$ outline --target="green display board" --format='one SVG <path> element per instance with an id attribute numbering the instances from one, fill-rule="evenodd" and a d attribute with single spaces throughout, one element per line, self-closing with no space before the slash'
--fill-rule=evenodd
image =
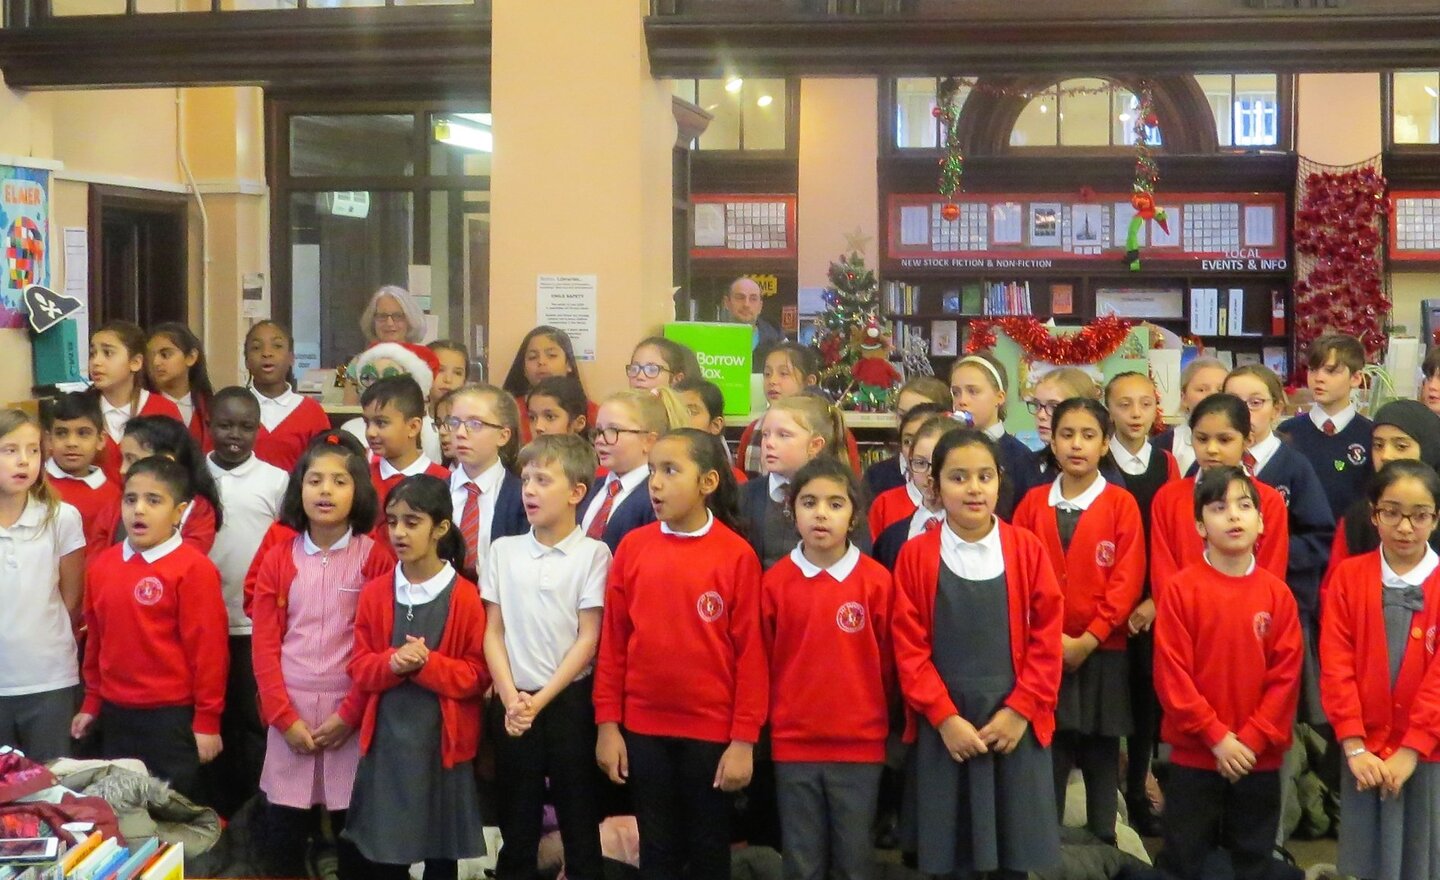
<path id="1" fill-rule="evenodd" d="M 663 336 L 691 348 L 696 354 L 705 378 L 719 386 L 725 401 L 725 416 L 748 416 L 751 408 L 750 394 L 753 346 L 753 327 L 747 324 L 702 322 L 676 322 L 665 325 Z"/>

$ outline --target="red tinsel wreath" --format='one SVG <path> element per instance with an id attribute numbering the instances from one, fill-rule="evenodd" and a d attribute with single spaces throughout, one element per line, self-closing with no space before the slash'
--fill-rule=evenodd
<path id="1" fill-rule="evenodd" d="M 967 353 L 991 349 L 996 342 L 995 329 L 1000 329 L 1020 346 L 1032 360 L 1059 365 L 1093 364 L 1108 357 L 1117 350 L 1129 334 L 1133 323 L 1114 316 L 1102 316 L 1073 334 L 1054 336 L 1045 325 L 1033 318 L 1023 317 L 1009 317 L 978 319 L 970 322 L 970 333 L 966 345 Z"/>

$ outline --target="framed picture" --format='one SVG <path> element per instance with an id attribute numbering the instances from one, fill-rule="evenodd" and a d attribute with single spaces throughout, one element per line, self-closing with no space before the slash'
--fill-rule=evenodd
<path id="1" fill-rule="evenodd" d="M 1074 246 L 1097 246 L 1103 243 L 1104 221 L 1103 206 L 1098 204 L 1077 204 L 1071 206 L 1073 238 Z"/>
<path id="2" fill-rule="evenodd" d="M 1061 243 L 1061 203 L 1031 203 L 1029 207 L 1029 242 L 1032 247 L 1058 248 Z"/>

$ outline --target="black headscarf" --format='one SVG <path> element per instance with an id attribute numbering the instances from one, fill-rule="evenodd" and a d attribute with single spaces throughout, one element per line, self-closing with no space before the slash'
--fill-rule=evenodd
<path id="1" fill-rule="evenodd" d="M 1417 443 L 1421 450 L 1420 461 L 1440 471 L 1440 417 L 1418 401 L 1401 399 L 1389 402 L 1377 411 L 1374 421 L 1376 427 L 1387 425 L 1399 429 Z M 1348 549 L 1353 556 L 1374 551 L 1380 546 L 1378 532 L 1372 521 L 1368 498 L 1362 496 L 1354 500 L 1345 514 L 1344 521 L 1345 536 Z M 1432 535 L 1430 543 L 1440 552 L 1440 528 Z"/>

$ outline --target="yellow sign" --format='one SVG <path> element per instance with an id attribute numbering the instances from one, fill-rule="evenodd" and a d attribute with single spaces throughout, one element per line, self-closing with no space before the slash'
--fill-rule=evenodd
<path id="1" fill-rule="evenodd" d="M 765 275 L 754 274 L 745 276 L 756 282 L 760 289 L 763 296 L 768 298 L 775 296 L 778 292 L 778 278 L 774 275 Z"/>

